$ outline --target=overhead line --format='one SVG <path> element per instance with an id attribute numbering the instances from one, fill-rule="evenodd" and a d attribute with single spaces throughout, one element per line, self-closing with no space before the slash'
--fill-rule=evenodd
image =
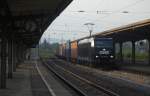
<path id="1" fill-rule="evenodd" d="M 101 19 L 101 20 L 113 14 L 114 14 L 114 12 L 116 13 L 117 12 L 125 8 L 129 8 L 129 7 L 137 4 L 142 1 L 146 1 L 144 0 L 139 0 L 129 5 L 123 7 L 107 15 L 108 16 L 103 16 Z M 94 21 L 96 21 L 95 19 Z"/>
<path id="2" fill-rule="evenodd" d="M 70 30 L 71 31 L 68 33 L 77 32 L 88 33 L 86 31 L 74 30 Z M 64 32 L 68 32 L 68 30 L 59 30 L 55 29 L 57 30 L 53 29 L 51 30 L 53 31 L 57 31 Z"/>

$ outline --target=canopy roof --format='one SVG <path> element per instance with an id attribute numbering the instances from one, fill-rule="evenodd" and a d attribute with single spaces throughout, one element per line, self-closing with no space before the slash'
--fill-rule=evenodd
<path id="1" fill-rule="evenodd" d="M 135 41 L 145 39 L 150 39 L 150 19 L 145 19 L 147 20 L 144 20 L 134 23 L 119 27 L 104 31 L 105 32 L 98 33 L 91 36 L 93 37 L 108 37 L 115 38 L 113 39 L 117 42 L 133 41 Z M 88 36 L 86 37 L 84 37 L 77 40 L 77 41 L 87 38 L 91 38 Z"/>
<path id="2" fill-rule="evenodd" d="M 138 22 L 123 26 L 109 30 L 103 32 L 95 35 L 97 36 L 112 37 L 118 42 L 133 41 L 135 41 L 145 39 L 149 39 L 150 34 L 149 29 L 150 31 L 150 19 L 145 19 L 147 20 L 143 20 Z"/>
<path id="3" fill-rule="evenodd" d="M 26 45 L 31 46 L 37 44 L 42 35 L 42 34 L 46 29 L 59 14 L 70 4 L 72 0 L 1 0 L 0 3 L 0 15 L 3 19 L 3 22 L 7 22 L 7 25 L 11 28 L 13 29 L 11 31 L 13 35 L 14 33 L 14 38 L 15 38 L 24 42 Z M 2 23 L 1 24 L 2 26 Z"/>

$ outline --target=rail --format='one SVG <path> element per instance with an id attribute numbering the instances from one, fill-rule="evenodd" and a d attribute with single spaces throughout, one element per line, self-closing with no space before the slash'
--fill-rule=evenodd
<path id="1" fill-rule="evenodd" d="M 77 74 L 73 73 L 72 72 L 65 69 L 55 64 L 56 67 L 59 68 L 64 71 L 68 73 L 77 78 L 83 82 L 85 82 L 89 85 L 90 85 L 95 88 L 101 91 L 110 96 L 121 96 L 119 95 L 118 94 L 111 91 L 103 87 L 92 82 L 88 80 L 83 78 L 83 77 L 78 76 Z M 55 72 L 55 76 L 56 75 L 64 81 L 66 82 L 64 83 L 68 83 L 68 85 L 72 87 L 77 91 L 78 91 L 82 94 L 84 94 L 81 96 L 86 96 L 88 95 L 84 95 L 86 94 L 80 90 L 69 81 L 67 80 L 63 77 L 58 74 L 55 70 L 50 67 L 50 64 L 49 66 L 46 62 L 45 64 L 54 74 Z"/>

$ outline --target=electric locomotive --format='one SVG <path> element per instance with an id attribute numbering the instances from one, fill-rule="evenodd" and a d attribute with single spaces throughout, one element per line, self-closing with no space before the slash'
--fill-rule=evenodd
<path id="1" fill-rule="evenodd" d="M 107 66 L 110 65 L 108 66 L 114 65 L 114 52 L 113 43 L 113 39 L 111 38 L 95 38 L 94 42 L 95 52 L 95 63 L 99 65 L 99 64 L 102 65 Z"/>
<path id="2" fill-rule="evenodd" d="M 112 38 L 108 38 L 94 37 L 90 37 L 92 38 L 87 38 L 79 41 L 78 44 L 78 62 L 81 64 L 86 64 L 92 66 L 111 66 L 114 62 L 114 57 L 113 44 L 113 40 Z"/>

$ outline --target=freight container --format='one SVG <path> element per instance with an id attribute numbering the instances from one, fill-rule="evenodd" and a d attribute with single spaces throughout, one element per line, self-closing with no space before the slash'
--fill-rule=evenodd
<path id="1" fill-rule="evenodd" d="M 62 44 L 60 44 L 59 47 L 59 56 L 62 56 Z"/>
<path id="2" fill-rule="evenodd" d="M 78 45 L 77 41 L 73 41 L 72 43 L 71 41 L 71 60 L 74 64 L 75 63 L 77 62 L 78 50 Z"/>
<path id="3" fill-rule="evenodd" d="M 66 57 L 67 61 L 70 61 L 71 59 L 71 44 L 69 39 L 66 44 Z"/>
<path id="4" fill-rule="evenodd" d="M 63 43 L 62 46 L 62 56 L 65 60 L 66 58 L 66 43 Z"/>
<path id="5" fill-rule="evenodd" d="M 94 53 L 94 48 L 93 44 L 94 42 L 94 38 L 85 38 L 87 39 L 80 40 L 78 43 L 78 62 L 81 64 L 86 64 L 86 65 L 90 64 L 94 62 L 94 57 L 93 59 Z"/>

